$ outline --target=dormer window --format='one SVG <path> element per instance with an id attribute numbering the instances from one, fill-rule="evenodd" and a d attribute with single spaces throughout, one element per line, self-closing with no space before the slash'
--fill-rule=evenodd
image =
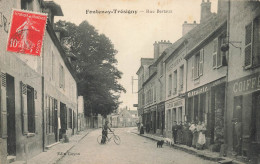
<path id="1" fill-rule="evenodd" d="M 33 10 L 33 0 L 21 0 L 21 9 L 26 10 L 34 11 Z"/>

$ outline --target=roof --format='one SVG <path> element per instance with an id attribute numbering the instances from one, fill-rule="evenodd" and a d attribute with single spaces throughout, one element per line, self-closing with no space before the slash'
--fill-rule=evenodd
<path id="1" fill-rule="evenodd" d="M 47 31 L 51 38 L 54 44 L 57 48 L 63 60 L 71 75 L 72 75 L 76 82 L 78 81 L 78 79 L 76 75 L 76 72 L 73 70 L 71 65 L 67 58 L 67 56 L 64 51 L 58 39 L 50 22 L 49 23 L 49 19 L 47 19 L 48 22 L 46 26 Z"/>
<path id="2" fill-rule="evenodd" d="M 141 64 L 141 65 L 136 73 L 138 76 L 139 73 L 138 72 L 142 69 L 140 68 L 144 67 L 142 66 L 147 64 L 144 64 L 142 61 L 145 60 L 146 60 L 150 63 L 148 64 L 147 65 L 150 65 L 151 65 L 154 59 L 152 58 L 141 58 Z"/>
<path id="3" fill-rule="evenodd" d="M 225 24 L 226 20 L 226 16 L 224 15 L 219 15 L 213 14 L 211 18 L 206 22 L 200 24 L 195 27 L 182 37 L 174 43 L 172 43 L 174 44 L 165 50 L 167 50 L 167 54 L 165 62 L 175 55 L 175 53 L 181 46 L 185 44 L 187 49 L 189 53 L 186 54 L 185 59 L 189 57 L 191 55 L 191 50 L 195 49 L 196 48 L 207 38 L 213 33 Z"/>
<path id="4" fill-rule="evenodd" d="M 185 38 L 183 37 L 181 38 L 175 42 L 174 42 L 172 46 L 168 47 L 165 51 L 166 51 L 166 58 L 164 62 L 167 62 L 174 54 L 174 53 L 178 48 L 179 47 L 185 42 Z"/>
<path id="5" fill-rule="evenodd" d="M 132 114 L 138 114 L 138 111 L 136 110 L 129 110 L 130 114 L 134 115 Z"/>
<path id="6" fill-rule="evenodd" d="M 188 52 L 191 52 L 191 50 L 196 48 L 207 38 L 213 33 L 219 29 L 226 21 L 226 17 L 223 15 L 214 15 L 209 21 L 199 25 L 192 30 L 185 36 L 188 42 L 187 45 Z M 188 58 L 192 55 L 189 53 L 187 53 L 185 57 L 186 60 Z"/>
<path id="7" fill-rule="evenodd" d="M 53 14 L 53 15 L 58 16 L 64 16 L 60 5 L 59 5 L 53 1 L 44 1 L 44 6 L 51 9 Z"/>

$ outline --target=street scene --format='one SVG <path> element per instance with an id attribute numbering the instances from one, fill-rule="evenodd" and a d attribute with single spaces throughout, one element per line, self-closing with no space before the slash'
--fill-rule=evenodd
<path id="1" fill-rule="evenodd" d="M 238 164 L 260 164 L 260 0 L 148 0 L 95 0 L 0 0 L 0 164 L 52 164 L 75 163 L 104 164 L 108 163 L 123 164 L 169 163 L 178 164 L 209 164 L 213 163 Z"/>
<path id="2" fill-rule="evenodd" d="M 61 160 L 59 160 L 58 164 L 67 163 L 76 164 L 87 163 L 91 163 L 95 164 L 100 163 L 120 163 L 124 161 L 123 163 L 129 164 L 134 163 L 138 164 L 145 163 L 168 163 L 185 164 L 189 164 L 191 160 L 195 163 L 210 164 L 217 163 L 206 160 L 200 158 L 181 151 L 176 150 L 168 146 L 163 145 L 163 148 L 157 148 L 156 142 L 150 139 L 145 138 L 141 137 L 131 131 L 135 130 L 132 128 L 119 128 L 115 129 L 115 133 L 120 136 L 121 140 L 122 140 L 120 145 L 115 144 L 114 141 L 110 141 L 107 145 L 100 145 L 95 141 L 97 137 L 101 132 L 101 130 L 95 130 L 89 134 L 83 139 L 74 147 L 68 153 L 80 153 L 80 155 L 71 156 L 66 154 Z M 90 148 L 92 149 L 85 149 Z"/>

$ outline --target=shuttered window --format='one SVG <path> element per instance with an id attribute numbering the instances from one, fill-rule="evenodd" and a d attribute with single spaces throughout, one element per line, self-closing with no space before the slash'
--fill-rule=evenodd
<path id="1" fill-rule="evenodd" d="M 247 68 L 252 66 L 252 30 L 253 32 L 252 26 L 253 28 L 252 23 L 249 23 L 251 24 L 247 25 L 245 31 L 246 29 L 245 38 L 245 67 Z"/>
<path id="2" fill-rule="evenodd" d="M 6 107 L 7 109 L 6 98 L 6 74 L 0 71 L 1 75 L 0 76 L 0 129 L 1 127 L 0 132 L 0 137 L 3 138 L 7 138 L 7 112 Z"/>
<path id="3" fill-rule="evenodd" d="M 22 109 L 21 107 L 22 111 L 22 130 L 24 135 L 28 133 L 28 121 L 27 106 L 27 85 L 22 82 L 20 82 L 21 92 L 21 105 Z"/>
<path id="4" fill-rule="evenodd" d="M 198 70 L 199 68 L 199 76 L 202 76 L 203 74 L 203 70 L 204 56 L 204 49 L 201 49 L 200 51 L 200 55 L 199 66 Z"/>
<path id="5" fill-rule="evenodd" d="M 252 63 L 254 67 L 259 66 L 260 66 L 260 17 L 258 17 L 254 19 L 253 26 L 253 39 L 252 54 L 253 54 Z"/>
<path id="6" fill-rule="evenodd" d="M 213 66 L 212 64 L 213 69 L 217 67 L 217 55 L 218 45 L 218 41 L 216 38 L 213 42 L 213 56 L 212 54 L 213 60 Z"/>

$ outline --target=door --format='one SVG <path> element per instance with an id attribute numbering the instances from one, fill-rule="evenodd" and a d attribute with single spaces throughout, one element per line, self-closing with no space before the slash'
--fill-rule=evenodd
<path id="1" fill-rule="evenodd" d="M 57 143 L 58 139 L 58 112 L 57 101 L 58 100 L 54 99 L 54 128 L 55 140 Z"/>
<path id="2" fill-rule="evenodd" d="M 7 147 L 8 155 L 16 155 L 16 135 L 15 128 L 16 130 L 15 123 L 15 96 L 14 81 L 14 77 L 10 76 L 11 75 L 6 74 L 7 96 L 7 99 L 6 97 L 7 103 L 7 132 L 8 136 L 7 141 Z"/>
<path id="3" fill-rule="evenodd" d="M 61 127 L 60 134 L 59 138 L 61 139 L 63 134 L 66 134 L 67 126 L 67 114 L 66 105 L 62 103 L 60 103 L 60 117 Z"/>
<path id="4" fill-rule="evenodd" d="M 242 147 L 242 138 L 243 134 L 242 127 L 242 110 L 243 106 L 242 105 L 243 97 L 241 96 L 236 96 L 238 97 L 234 97 L 234 103 L 233 118 L 232 123 L 233 121 L 233 150 L 240 155 L 241 155 Z"/>

